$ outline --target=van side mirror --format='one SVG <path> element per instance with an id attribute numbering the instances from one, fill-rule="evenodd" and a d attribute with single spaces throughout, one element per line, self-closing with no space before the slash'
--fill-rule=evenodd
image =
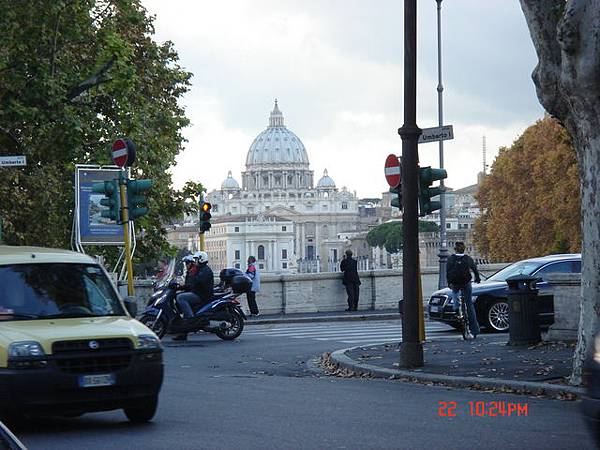
<path id="1" fill-rule="evenodd" d="M 131 296 L 129 296 L 124 299 L 125 306 L 130 315 L 135 318 L 137 314 L 137 303 L 135 297 Z"/>

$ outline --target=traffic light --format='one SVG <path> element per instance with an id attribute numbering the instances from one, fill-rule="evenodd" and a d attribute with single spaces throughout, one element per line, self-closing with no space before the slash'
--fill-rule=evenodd
<path id="1" fill-rule="evenodd" d="M 433 169 L 429 166 L 427 167 L 419 168 L 419 215 L 424 216 L 441 208 L 441 203 L 438 201 L 431 201 L 432 198 L 439 195 L 444 192 L 444 189 L 440 187 L 432 187 L 431 185 L 434 181 L 438 181 L 447 178 L 447 172 L 443 169 Z"/>
<path id="2" fill-rule="evenodd" d="M 207 202 L 203 202 L 201 206 L 200 217 L 200 234 L 210 230 L 211 226 L 210 220 L 212 216 L 210 212 L 212 205 Z"/>
<path id="3" fill-rule="evenodd" d="M 149 179 L 145 179 L 137 180 L 127 179 L 126 183 L 127 187 L 128 216 L 129 220 L 134 220 L 147 214 L 149 210 L 147 204 L 146 191 L 152 187 L 153 181 Z"/>
<path id="4" fill-rule="evenodd" d="M 391 206 L 394 207 L 398 208 L 402 211 L 402 200 L 401 185 L 397 186 L 399 187 L 389 189 L 389 192 L 393 194 L 391 201 Z"/>
<path id="5" fill-rule="evenodd" d="M 100 204 L 109 208 L 101 210 L 101 217 L 110 219 L 120 224 L 122 223 L 121 218 L 121 204 L 119 186 L 118 180 L 111 180 L 98 183 L 94 183 L 92 186 L 92 192 L 104 194 L 105 198 L 100 199 Z"/>

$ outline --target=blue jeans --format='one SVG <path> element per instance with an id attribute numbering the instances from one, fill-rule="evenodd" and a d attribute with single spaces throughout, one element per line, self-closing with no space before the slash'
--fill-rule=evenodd
<path id="1" fill-rule="evenodd" d="M 469 319 L 469 326 L 471 333 L 475 336 L 480 333 L 480 328 L 477 319 L 476 312 L 472 298 L 472 291 L 471 282 L 468 282 L 466 286 L 459 287 L 455 286 L 452 286 L 451 291 L 452 289 L 451 296 L 453 300 L 453 308 L 456 314 L 458 313 L 460 304 L 459 292 L 461 292 L 467 306 Z"/>
<path id="2" fill-rule="evenodd" d="M 195 294 L 190 292 L 184 292 L 177 295 L 176 301 L 184 315 L 185 319 L 193 317 L 193 313 L 192 306 L 193 305 L 201 303 L 201 299 Z"/>

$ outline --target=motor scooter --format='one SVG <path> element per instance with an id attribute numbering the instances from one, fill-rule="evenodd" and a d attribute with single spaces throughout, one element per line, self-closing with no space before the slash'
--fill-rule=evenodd
<path id="1" fill-rule="evenodd" d="M 162 282 L 155 285 L 156 290 L 149 300 L 147 307 L 139 320 L 156 333 L 160 339 L 168 333 L 173 334 L 190 333 L 202 331 L 214 333 L 223 340 L 232 340 L 240 336 L 243 330 L 246 317 L 237 298 L 248 291 L 251 287 L 252 281 L 238 269 L 223 269 L 220 275 L 220 283 L 216 286 L 213 301 L 195 310 L 192 318 L 185 319 L 176 300 L 179 282 L 175 279 L 171 279 L 168 283 Z"/>

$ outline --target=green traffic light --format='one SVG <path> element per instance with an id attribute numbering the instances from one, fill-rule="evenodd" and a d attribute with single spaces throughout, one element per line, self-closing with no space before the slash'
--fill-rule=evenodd
<path id="1" fill-rule="evenodd" d="M 447 178 L 447 171 L 443 169 L 433 169 L 429 166 L 427 167 L 419 168 L 419 216 L 425 216 L 441 208 L 441 202 L 431 200 L 432 198 L 442 194 L 446 190 L 438 186 L 430 187 L 433 182 Z"/>
<path id="2" fill-rule="evenodd" d="M 102 194 L 106 197 L 100 200 L 100 205 L 108 207 L 108 209 L 101 211 L 101 217 L 110 219 L 120 224 L 121 222 L 121 205 L 119 188 L 118 184 L 118 180 L 111 180 L 98 183 L 94 183 L 92 186 L 92 192 Z"/>
<path id="3" fill-rule="evenodd" d="M 153 185 L 153 180 L 148 179 L 134 180 L 129 179 L 126 181 L 127 191 L 127 196 L 129 219 L 134 220 L 147 214 L 149 211 L 147 200 L 146 193 Z"/>

